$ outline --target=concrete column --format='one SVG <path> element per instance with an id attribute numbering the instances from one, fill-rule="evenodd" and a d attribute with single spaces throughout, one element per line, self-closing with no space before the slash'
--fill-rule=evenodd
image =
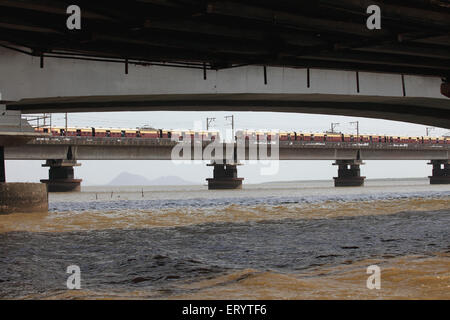
<path id="1" fill-rule="evenodd" d="M 41 182 L 47 184 L 49 192 L 80 192 L 82 179 L 74 179 L 74 166 L 78 166 L 82 165 L 75 160 L 47 160 L 43 167 L 49 167 L 49 180 L 41 180 Z"/>
<path id="2" fill-rule="evenodd" d="M 0 214 L 25 213 L 43 213 L 48 212 L 48 194 L 46 185 L 41 183 L 0 183 Z"/>
<path id="3" fill-rule="evenodd" d="M 447 81 L 444 81 L 441 85 L 441 93 L 445 96 L 449 97 L 450 99 L 450 79 L 447 79 Z"/>
<path id="4" fill-rule="evenodd" d="M 333 165 L 338 165 L 338 177 L 334 177 L 335 187 L 352 187 L 363 186 L 364 184 L 365 177 L 360 175 L 360 165 L 365 164 L 360 160 L 337 160 Z"/>
<path id="5" fill-rule="evenodd" d="M 429 164 L 433 166 L 432 175 L 433 176 L 429 176 L 430 182 L 430 184 L 450 184 L 450 160 L 432 160 Z"/>
<path id="6" fill-rule="evenodd" d="M 0 146 L 0 183 L 5 182 L 6 182 L 5 165 L 4 151 L 4 147 L 2 146 Z"/>
<path id="7" fill-rule="evenodd" d="M 237 178 L 237 166 L 241 164 L 237 163 L 226 164 L 224 160 L 224 164 L 220 164 L 216 163 L 208 164 L 208 166 L 213 166 L 214 168 L 213 174 L 213 178 L 206 179 L 208 182 L 208 190 L 229 189 L 242 189 L 242 184 L 243 178 Z"/>

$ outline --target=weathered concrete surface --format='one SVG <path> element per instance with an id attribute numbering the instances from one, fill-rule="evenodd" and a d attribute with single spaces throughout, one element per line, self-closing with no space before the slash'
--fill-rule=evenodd
<path id="1" fill-rule="evenodd" d="M 48 212 L 48 196 L 46 184 L 36 183 L 0 183 L 0 214 L 21 213 L 33 213 Z"/>

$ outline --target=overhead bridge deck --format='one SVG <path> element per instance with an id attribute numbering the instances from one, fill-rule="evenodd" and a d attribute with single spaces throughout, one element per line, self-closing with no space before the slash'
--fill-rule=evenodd
<path id="1" fill-rule="evenodd" d="M 289 141 L 280 141 L 269 144 L 262 142 L 257 143 L 247 142 L 245 146 L 245 156 L 237 151 L 237 160 L 264 160 L 268 159 L 279 160 L 441 160 L 450 159 L 450 144 L 421 144 L 387 143 L 339 142 Z M 5 148 L 5 160 L 36 160 L 59 159 L 94 160 L 173 160 L 172 153 L 178 142 L 167 139 L 110 138 L 60 137 L 38 138 L 22 146 Z M 205 152 L 211 142 L 194 142 L 184 150 L 190 150 L 190 160 L 213 160 L 215 153 Z M 226 159 L 234 159 L 233 150 L 238 147 L 236 143 L 220 143 L 218 147 L 222 149 Z M 194 150 L 200 146 L 201 154 Z M 278 158 L 275 153 L 278 147 Z M 227 147 L 232 152 L 226 152 Z"/>
<path id="2" fill-rule="evenodd" d="M 95 112 L 134 111 L 242 111 L 329 114 L 375 118 L 408 122 L 446 128 L 450 129 L 450 99 L 415 97 L 396 97 L 336 94 L 272 93 L 244 93 L 238 94 L 222 93 L 220 94 L 169 94 L 92 96 L 25 99 L 7 104 L 7 109 L 20 111 L 24 114 L 35 113 L 68 112 Z"/>

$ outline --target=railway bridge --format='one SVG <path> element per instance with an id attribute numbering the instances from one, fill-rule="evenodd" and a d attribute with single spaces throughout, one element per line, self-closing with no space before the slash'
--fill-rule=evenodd
<path id="1" fill-rule="evenodd" d="M 388 143 L 375 142 L 287 141 L 274 140 L 270 141 L 244 140 L 231 143 L 216 141 L 177 141 L 169 139 L 74 137 L 42 137 L 31 141 L 24 145 L 5 148 L 5 160 L 42 160 L 47 162 L 43 165 L 49 167 L 49 178 L 41 181 L 47 183 L 50 191 L 78 191 L 82 180 L 74 179 L 74 167 L 81 164 L 76 161 L 87 160 L 128 160 L 205 161 L 214 167 L 214 177 L 208 180 L 209 189 L 241 188 L 243 179 L 237 176 L 237 166 L 246 161 L 257 160 L 277 161 L 282 160 L 335 160 L 334 165 L 338 166 L 338 175 L 334 178 L 336 186 L 363 186 L 365 177 L 360 175 L 360 166 L 364 164 L 363 160 L 429 160 L 433 167 L 430 184 L 450 184 L 450 144 Z"/>
<path id="2" fill-rule="evenodd" d="M 315 113 L 367 117 L 423 124 L 450 129 L 450 8 L 445 0 L 405 1 L 401 0 L 383 1 L 327 0 L 265 1 L 164 0 L 76 1 L 81 13 L 80 28 L 67 28 L 69 1 L 23 0 L 19 1 L 0 1 L 0 142 L 0 213 L 14 205 L 15 210 L 45 210 L 46 190 L 40 185 L 18 185 L 5 183 L 3 153 L 8 156 L 22 144 L 23 150 L 70 150 L 79 157 L 88 152 L 88 145 L 30 144 L 23 144 L 37 137 L 20 119 L 20 113 L 54 112 L 151 111 L 182 111 L 215 110 Z M 280 146 L 280 157 L 311 155 L 311 159 L 327 152 L 327 156 L 352 151 L 350 159 L 335 157 L 341 176 L 359 176 L 359 163 L 343 163 L 339 161 L 361 161 L 370 156 L 372 151 L 361 146 L 341 147 L 285 147 Z M 421 156 L 434 162 L 433 177 L 448 177 L 448 156 L 427 150 Z M 379 8 L 381 28 L 367 28 L 368 8 L 374 5 Z M 393 149 L 373 151 L 372 156 L 387 157 L 390 153 L 417 158 L 420 152 Z M 214 166 L 217 177 L 236 177 L 236 166 Z M 101 144 L 89 147 L 104 155 L 133 147 L 107 147 Z M 53 170 L 54 176 L 67 175 L 69 169 Z M 68 161 L 67 157 L 50 157 L 45 160 Z M 434 178 L 431 182 L 446 181 L 447 178 Z M 161 152 L 162 147 L 153 146 L 155 153 Z M 139 147 L 142 154 L 151 147 Z"/>

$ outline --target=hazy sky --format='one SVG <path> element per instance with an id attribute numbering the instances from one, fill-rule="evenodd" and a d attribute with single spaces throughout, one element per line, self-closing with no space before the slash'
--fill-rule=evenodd
<path id="1" fill-rule="evenodd" d="M 360 131 L 363 135 L 367 133 L 410 136 L 418 136 L 425 135 L 426 126 L 399 122 L 362 118 L 336 116 L 280 113 L 231 112 L 122 112 L 120 113 L 89 113 L 69 114 L 69 126 L 82 126 L 134 128 L 139 126 L 150 125 L 157 128 L 172 129 L 186 129 L 206 127 L 206 117 L 216 117 L 215 128 L 224 132 L 230 127 L 224 117 L 228 115 L 234 114 L 237 129 L 269 129 L 292 130 L 308 132 L 323 132 L 329 129 L 332 122 L 341 123 L 337 130 L 348 133 L 355 133 L 357 129 L 348 122 L 360 121 Z M 212 176 L 212 168 L 207 167 L 203 164 L 175 164 L 169 161 L 81 161 L 82 166 L 75 169 L 76 176 L 83 179 L 83 185 L 98 185 L 107 184 L 120 173 L 124 171 L 141 175 L 149 179 L 153 179 L 164 176 L 178 176 L 186 180 L 201 184 L 205 184 L 205 179 Z M 271 176 L 260 176 L 260 165 L 254 164 L 239 167 L 238 171 L 239 177 L 244 177 L 246 183 L 256 183 L 272 181 L 294 180 L 329 179 L 337 175 L 337 170 L 331 161 L 281 161 L 278 174 Z M 384 178 L 425 177 L 431 174 L 431 167 L 427 165 L 427 161 L 367 161 L 366 165 L 362 166 L 362 174 L 370 178 Z M 7 161 L 7 181 L 14 182 L 37 182 L 41 179 L 48 177 L 48 168 L 41 168 L 42 161 Z M 53 126 L 64 126 L 64 114 L 53 114 Z M 436 128 L 431 135 L 447 135 L 449 130 Z"/>

